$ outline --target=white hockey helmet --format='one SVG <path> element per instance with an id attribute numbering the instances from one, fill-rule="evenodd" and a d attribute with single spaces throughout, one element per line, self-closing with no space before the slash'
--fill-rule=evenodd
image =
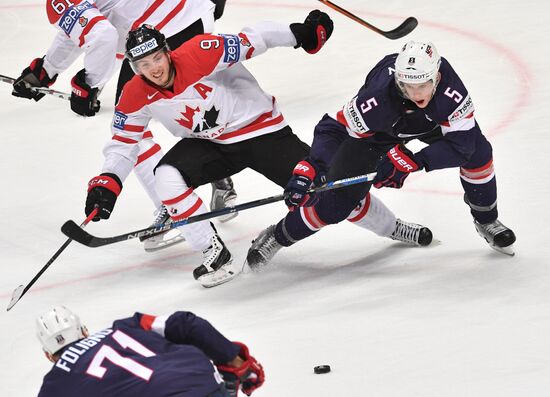
<path id="1" fill-rule="evenodd" d="M 441 62 L 441 58 L 435 46 L 430 42 L 424 42 L 408 41 L 402 48 L 395 61 L 395 77 L 397 85 L 402 89 L 402 84 L 419 84 L 432 81 L 434 85 L 434 91 L 437 84 L 437 77 Z"/>
<path id="2" fill-rule="evenodd" d="M 78 340 L 86 337 L 87 330 L 81 323 L 79 317 L 64 306 L 56 306 L 36 319 L 37 335 L 45 351 L 53 355 L 58 351 L 67 345 Z"/>

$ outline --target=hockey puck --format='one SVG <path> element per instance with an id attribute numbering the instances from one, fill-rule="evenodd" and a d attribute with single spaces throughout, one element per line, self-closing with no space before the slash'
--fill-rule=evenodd
<path id="1" fill-rule="evenodd" d="M 317 374 L 323 374 L 327 373 L 331 371 L 331 369 L 329 365 L 320 365 L 314 367 L 314 373 Z"/>

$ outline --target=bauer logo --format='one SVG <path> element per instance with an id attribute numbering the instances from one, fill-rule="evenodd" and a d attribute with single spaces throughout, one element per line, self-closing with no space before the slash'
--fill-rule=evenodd
<path id="1" fill-rule="evenodd" d="M 224 38 L 224 63 L 231 63 L 238 62 L 240 55 L 240 40 L 238 36 L 232 35 L 222 35 Z"/>
<path id="2" fill-rule="evenodd" d="M 73 31 L 74 26 L 79 20 L 82 13 L 89 9 L 94 8 L 94 5 L 86 1 L 82 2 L 82 3 L 69 8 L 63 15 L 59 21 L 59 25 L 62 30 L 68 35 Z"/>
<path id="3" fill-rule="evenodd" d="M 113 127 L 122 130 L 124 129 L 125 123 L 128 117 L 128 116 L 116 110 L 113 119 Z"/>
<path id="4" fill-rule="evenodd" d="M 152 38 L 152 39 L 135 47 L 130 50 L 132 57 L 136 57 L 141 55 L 153 49 L 159 47 L 155 38 Z"/>

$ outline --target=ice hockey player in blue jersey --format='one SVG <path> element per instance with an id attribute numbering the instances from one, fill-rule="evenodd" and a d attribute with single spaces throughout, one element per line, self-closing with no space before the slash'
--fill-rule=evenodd
<path id="1" fill-rule="evenodd" d="M 497 191 L 491 144 L 487 141 L 474 117 L 474 105 L 462 81 L 446 59 L 440 56 L 432 43 L 410 41 L 402 47 L 401 52 L 384 57 L 370 72 L 357 95 L 332 117 L 325 115 L 315 128 L 314 139 L 309 156 L 297 164 L 285 190 L 285 201 L 291 210 L 282 220 L 264 230 L 253 242 L 247 254 L 247 263 L 254 270 L 268 263 L 278 250 L 310 236 L 323 227 L 344 220 L 370 190 L 371 186 L 401 188 L 407 176 L 412 172 L 423 170 L 427 172 L 448 168 L 459 168 L 465 202 L 470 208 L 476 231 L 496 250 L 513 256 L 514 232 L 498 221 L 497 202 Z M 378 172 L 375 181 L 321 193 L 313 197 L 307 192 L 314 184 L 374 172 Z M 404 144 L 413 139 L 418 139 L 429 145 L 413 154 Z"/>
<path id="2" fill-rule="evenodd" d="M 55 364 L 44 378 L 38 397 L 193 397 L 237 397 L 239 389 L 248 396 L 264 383 L 264 372 L 262 366 L 250 355 L 247 346 L 238 342 L 230 342 L 207 321 L 189 312 L 179 311 L 169 316 L 159 317 L 138 313 L 131 317 L 114 321 L 112 326 L 90 335 L 78 316 L 63 306 L 58 306 L 37 318 L 37 334 L 47 358 Z"/>

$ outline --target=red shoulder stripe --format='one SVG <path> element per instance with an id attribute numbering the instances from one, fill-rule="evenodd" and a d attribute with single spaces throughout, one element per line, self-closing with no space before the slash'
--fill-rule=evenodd
<path id="1" fill-rule="evenodd" d="M 85 42 L 85 37 L 90 31 L 94 26 L 94 25 L 103 20 L 106 20 L 106 17 L 102 16 L 96 16 L 90 21 L 88 23 L 83 30 L 79 38 L 79 47 L 82 47 Z"/>
<path id="2" fill-rule="evenodd" d="M 184 7 L 186 2 L 186 0 L 181 0 L 171 12 L 167 14 L 167 15 L 161 22 L 156 25 L 156 29 L 161 31 L 163 27 L 174 18 L 174 16 L 178 14 Z"/>
<path id="3" fill-rule="evenodd" d="M 143 22 L 151 16 L 156 10 L 159 7 L 164 3 L 164 0 L 156 0 L 145 12 L 144 14 L 133 23 L 130 30 L 134 30 L 143 24 Z"/>

